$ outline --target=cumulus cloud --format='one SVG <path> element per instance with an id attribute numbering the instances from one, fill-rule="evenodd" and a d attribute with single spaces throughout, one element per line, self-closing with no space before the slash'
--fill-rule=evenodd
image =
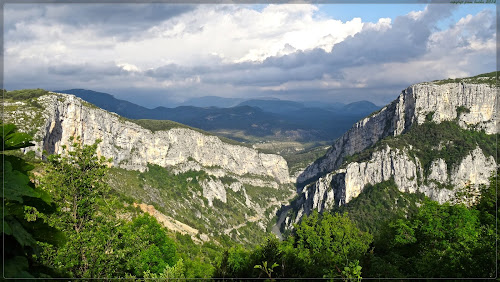
<path id="1" fill-rule="evenodd" d="M 49 89 L 84 88 L 132 93 L 123 89 L 144 89 L 133 93 L 150 93 L 147 98 L 138 101 L 153 101 L 156 94 L 161 101 L 208 95 L 231 96 L 271 96 L 303 100 L 336 99 L 348 92 L 350 100 L 367 99 L 383 104 L 408 84 L 453 76 L 471 75 L 495 69 L 496 36 L 495 17 L 491 10 L 485 10 L 475 15 L 467 15 L 443 31 L 437 28 L 438 22 L 452 15 L 458 5 L 428 5 L 423 11 L 416 11 L 394 18 L 382 18 L 375 22 L 365 22 L 355 17 L 345 22 L 324 16 L 316 5 L 268 5 L 259 11 L 248 5 L 201 5 L 123 4 L 119 5 L 91 4 L 29 4 L 6 4 L 4 32 L 5 38 L 5 88 L 45 87 Z"/>

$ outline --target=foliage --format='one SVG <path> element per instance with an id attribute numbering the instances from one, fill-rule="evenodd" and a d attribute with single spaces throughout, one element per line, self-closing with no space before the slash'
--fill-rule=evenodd
<path id="1" fill-rule="evenodd" d="M 49 92 L 45 90 L 41 89 L 37 88 L 39 89 L 28 89 L 18 90 L 8 91 L 4 92 L 4 98 L 6 99 L 10 99 L 18 101 L 23 100 L 27 100 L 40 97 L 44 95 L 50 94 L 49 93 Z"/>
<path id="2" fill-rule="evenodd" d="M 299 257 L 305 262 L 307 266 L 306 275 L 313 277 L 320 277 L 330 272 L 331 268 L 340 267 L 347 264 L 350 259 L 360 259 L 368 249 L 369 245 L 372 241 L 372 236 L 359 230 L 346 214 L 342 215 L 323 214 L 321 219 L 317 212 L 313 212 L 310 216 L 303 219 L 300 225 L 297 226 L 295 242 Z"/>
<path id="3" fill-rule="evenodd" d="M 361 259 L 366 252 L 372 239 L 370 234 L 362 232 L 344 215 L 334 214 L 325 214 L 321 216 L 316 212 L 308 217 L 303 218 L 301 224 L 296 226 L 293 236 L 288 237 L 286 241 L 281 242 L 274 236 L 267 237 L 264 243 L 249 251 L 240 247 L 234 247 L 226 251 L 218 264 L 215 277 L 234 277 L 244 278 L 259 277 L 264 273 L 271 279 L 271 274 L 278 278 L 323 277 L 341 277 L 341 272 L 336 272 L 336 270 L 348 265 L 348 261 L 355 259 Z M 258 268 L 262 271 L 254 271 Z"/>
<path id="4" fill-rule="evenodd" d="M 162 273 L 158 274 L 154 273 L 152 273 L 148 270 L 144 272 L 144 278 L 147 279 L 160 279 L 163 281 L 168 281 L 171 279 L 176 280 L 185 278 L 184 274 L 185 270 L 185 267 L 182 259 L 179 259 L 174 266 L 166 266 Z"/>
<path id="5" fill-rule="evenodd" d="M 103 181 L 107 168 L 107 160 L 103 157 L 98 158 L 96 154 L 96 149 L 100 140 L 96 141 L 93 145 L 86 145 L 82 146 L 80 139 L 69 139 L 72 142 L 70 151 L 63 145 L 66 155 L 51 155 L 47 158 L 50 165 L 43 182 L 46 190 L 51 192 L 55 199 L 60 205 L 57 225 L 63 230 L 71 229 L 77 233 L 92 225 L 94 219 L 97 214 L 97 200 L 105 194 L 109 189 L 108 185 Z"/>
<path id="6" fill-rule="evenodd" d="M 362 193 L 345 205 L 336 208 L 333 210 L 343 213 L 347 213 L 347 216 L 363 231 L 369 232 L 377 238 L 383 228 L 390 222 L 399 218 L 404 218 L 417 212 L 419 203 L 425 199 L 424 195 L 420 193 L 403 193 L 399 191 L 393 179 L 388 180 L 374 185 L 368 184 L 363 189 Z M 386 238 L 380 238 L 383 240 Z"/>
<path id="7" fill-rule="evenodd" d="M 495 72 L 486 73 L 471 77 L 463 78 L 450 79 L 450 78 L 443 80 L 439 80 L 433 81 L 434 84 L 441 85 L 451 83 L 460 83 L 481 84 L 488 84 L 491 86 L 497 85 L 496 84 L 498 80 L 498 76 L 499 72 L 495 70 Z"/>
<path id="8" fill-rule="evenodd" d="M 495 272 L 495 265 L 494 261 L 495 251 L 490 247 L 494 245 L 494 225 L 482 225 L 480 219 L 480 212 L 474 208 L 468 208 L 461 204 L 457 205 L 443 204 L 428 200 L 420 207 L 417 214 L 407 219 L 399 219 L 391 223 L 386 235 L 388 239 L 385 243 L 381 241 L 375 248 L 377 250 L 376 256 L 371 258 L 371 270 L 369 275 L 376 277 L 415 277 L 452 278 L 491 277 Z"/>
<path id="9" fill-rule="evenodd" d="M 262 265 L 255 265 L 254 268 L 259 269 L 269 278 L 272 280 L 270 281 L 274 281 L 272 278 L 272 273 L 274 269 L 275 268 L 279 266 L 277 263 L 273 263 L 272 265 L 268 267 L 268 262 L 263 260 Z"/>
<path id="10" fill-rule="evenodd" d="M 97 158 L 96 153 L 98 141 L 92 145 L 82 145 L 80 139 L 69 139 L 72 143 L 70 149 L 63 147 L 64 155 L 51 155 L 47 157 L 49 165 L 41 182 L 44 190 L 50 193 L 59 206 L 56 213 L 48 218 L 51 225 L 64 232 L 67 241 L 63 246 L 57 247 L 46 245 L 44 254 L 40 257 L 41 261 L 63 272 L 72 277 L 98 277 L 109 274 L 105 268 L 109 265 L 103 255 L 110 236 L 116 233 L 116 229 L 106 219 L 99 207 L 99 202 L 108 190 L 108 187 L 103 180 L 107 169 L 105 157 Z"/>
<path id="11" fill-rule="evenodd" d="M 362 267 L 359 265 L 359 261 L 357 260 L 353 260 L 355 261 L 350 261 L 348 266 L 345 266 L 343 271 L 342 272 L 342 276 L 345 282 L 346 281 L 351 281 L 355 280 L 359 282 L 362 278 L 361 275 L 361 271 Z"/>
<path id="12" fill-rule="evenodd" d="M 37 258 L 39 262 L 52 267 L 67 276 L 73 277 L 92 278 L 119 277 L 126 274 L 141 277 L 146 274 L 153 275 L 177 271 L 181 266 L 174 267 L 178 260 L 174 241 L 168 237 L 164 229 L 155 219 L 148 215 L 134 217 L 132 221 L 117 218 L 117 211 L 125 209 L 118 199 L 109 193 L 109 187 L 104 180 L 108 169 L 106 159 L 97 157 L 96 152 L 98 141 L 92 145 L 82 145 L 77 137 L 72 144 L 70 150 L 65 150 L 64 155 L 52 155 L 48 157 L 49 165 L 44 177 L 41 182 L 45 190 L 50 192 L 59 205 L 57 212 L 48 218 L 50 224 L 63 231 L 67 242 L 61 246 L 56 246 L 49 244 L 43 244 L 44 252 Z"/>
<path id="13" fill-rule="evenodd" d="M 456 106 L 457 118 L 458 119 L 461 115 L 463 113 L 470 113 L 470 109 L 464 106 L 458 106 L 457 108 Z"/>
<path id="14" fill-rule="evenodd" d="M 315 161 L 315 160 L 324 156 L 327 150 L 328 146 L 319 145 L 312 148 L 302 151 L 283 155 L 289 167 L 290 173 L 292 175 L 297 172 L 303 169 Z"/>
<path id="15" fill-rule="evenodd" d="M 13 278 L 30 278 L 34 276 L 44 276 L 51 274 L 50 270 L 38 265 L 30 258 L 40 252 L 36 241 L 55 242 L 60 234 L 45 222 L 44 216 L 54 211 L 50 196 L 39 189 L 36 189 L 30 179 L 29 172 L 33 167 L 20 158 L 12 155 L 5 155 L 6 151 L 11 151 L 32 146 L 31 137 L 27 134 L 18 132 L 15 126 L 11 124 L 1 124 L 2 133 L 1 140 L 3 149 L 1 156 L 3 160 L 1 180 L 4 185 L 2 196 L 2 224 L 3 228 L 2 233 L 4 240 L 4 261 L 2 265 L 4 277 Z"/>
<path id="16" fill-rule="evenodd" d="M 432 111 L 428 113 L 427 113 L 425 117 L 425 120 L 428 122 L 432 122 L 433 120 L 433 118 L 435 113 L 436 112 Z"/>
<path id="17" fill-rule="evenodd" d="M 204 171 L 189 171 L 175 174 L 172 168 L 149 164 L 146 172 L 130 171 L 114 167 L 110 169 L 110 174 L 107 180 L 114 191 L 122 197 L 127 198 L 128 203 L 141 202 L 153 205 L 158 211 L 192 227 L 198 230 L 203 234 L 210 234 L 210 238 L 216 240 L 224 246 L 230 246 L 237 242 L 245 242 L 249 247 L 257 245 L 265 236 L 265 231 L 254 222 L 248 221 L 248 217 L 258 217 L 256 205 L 246 206 L 247 198 L 264 210 L 262 221 L 266 225 L 274 215 L 274 209 L 268 198 L 274 198 L 282 202 L 292 191 L 292 186 L 276 189 L 246 185 L 238 191 L 226 188 L 226 203 L 214 199 L 210 208 L 207 200 L 203 195 L 203 183 L 209 181 L 219 182 L 224 185 L 230 185 L 239 177 L 230 173 L 223 177 L 216 177 Z M 223 236 L 229 236 L 226 244 Z M 236 226 L 240 227 L 236 229 L 231 229 Z"/>
<path id="18" fill-rule="evenodd" d="M 134 242 L 135 245 L 127 257 L 127 268 L 136 275 L 139 276 L 148 271 L 151 273 L 162 273 L 167 267 L 174 266 L 178 258 L 176 252 L 176 247 L 172 239 L 169 238 L 159 223 L 155 219 L 148 215 L 144 215 L 136 218 L 132 223 L 124 228 L 122 239 L 128 242 Z"/>

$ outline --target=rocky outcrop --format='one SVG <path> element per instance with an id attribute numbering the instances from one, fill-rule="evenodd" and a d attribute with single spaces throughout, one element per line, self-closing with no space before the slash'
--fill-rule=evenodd
<path id="1" fill-rule="evenodd" d="M 82 144 L 93 144 L 97 139 L 101 140 L 97 148 L 97 154 L 113 159 L 109 165 L 124 168 L 110 170 L 109 185 L 118 192 L 134 198 L 143 211 L 150 213 L 169 229 L 190 235 L 195 242 L 200 243 L 209 239 L 217 241 L 220 234 L 227 234 L 236 241 L 255 244 L 258 237 L 249 238 L 246 230 L 257 227 L 256 234 L 264 234 L 267 226 L 281 206 L 287 204 L 294 195 L 294 188 L 289 175 L 286 161 L 280 155 L 264 154 L 252 148 L 222 142 L 218 137 L 179 124 L 166 121 L 154 123 L 171 129 L 152 131 L 141 126 L 116 114 L 105 111 L 71 95 L 52 93 L 52 94 L 20 101 L 4 100 L 4 122 L 17 124 L 19 130 L 34 135 L 36 146 L 28 148 L 24 151 L 33 151 L 40 157 L 43 149 L 49 153 L 63 153 L 63 146 L 69 146 L 70 137 L 80 137 Z M 142 174 L 130 170 L 145 172 L 151 164 L 166 167 L 165 174 Z M 140 174 L 151 177 L 139 178 Z"/>
<path id="2" fill-rule="evenodd" d="M 400 191 L 409 193 L 420 192 L 441 203 L 457 199 L 456 188 L 470 187 L 475 188 L 482 184 L 488 184 L 492 172 L 498 168 L 494 158 L 485 156 L 479 146 L 450 169 L 443 159 L 433 159 L 427 172 L 425 172 L 420 161 L 414 154 L 409 154 L 410 147 L 401 149 L 386 147 L 373 152 L 367 161 L 344 163 L 345 158 L 365 150 L 380 140 L 390 136 L 396 136 L 406 133 L 414 123 L 422 124 L 427 121 L 438 123 L 445 121 L 454 121 L 462 128 L 472 130 L 482 130 L 488 134 L 495 134 L 499 132 L 497 115 L 498 109 L 497 88 L 490 84 L 462 83 L 422 83 L 413 85 L 402 91 L 397 99 L 379 111 L 356 123 L 352 128 L 336 141 L 323 157 L 311 164 L 297 179 L 297 188 L 299 195 L 293 206 L 295 213 L 286 217 L 285 222 L 286 228 L 291 228 L 292 224 L 300 221 L 302 216 L 316 210 L 320 212 L 330 209 L 335 205 L 343 205 L 359 195 L 367 184 L 374 184 L 393 179 Z"/>
<path id="3" fill-rule="evenodd" d="M 367 184 L 374 185 L 392 178 L 400 191 L 410 193 L 421 192 L 432 199 L 442 203 L 449 201 L 453 202 L 458 198 L 456 187 L 465 187 L 478 188 L 481 184 L 488 185 L 490 175 L 498 168 L 493 156 L 486 157 L 479 147 L 471 152 L 449 173 L 446 162 L 442 159 L 437 159 L 432 162 L 428 176 L 424 176 L 424 171 L 418 159 L 409 157 L 407 150 L 394 149 L 387 147 L 381 151 L 375 152 L 369 160 L 364 162 L 353 162 L 348 164 L 346 168 L 337 170 L 304 187 L 295 206 L 297 213 L 294 221 L 288 219 L 288 229 L 292 223 L 297 223 L 302 217 L 314 210 L 320 212 L 331 209 L 333 206 L 346 204 L 361 193 Z"/>
<path id="4" fill-rule="evenodd" d="M 127 169 L 145 171 L 148 163 L 159 165 L 163 167 L 174 166 L 193 161 L 204 167 L 219 168 L 223 170 L 240 176 L 253 175 L 268 177 L 278 183 L 289 183 L 290 180 L 286 161 L 280 156 L 260 153 L 256 150 L 242 146 L 233 145 L 222 142 L 218 137 L 203 134 L 197 131 L 186 128 L 173 128 L 168 130 L 153 132 L 126 120 L 117 115 L 93 106 L 72 95 L 60 94 L 41 96 L 37 102 L 43 106 L 42 116 L 45 121 L 36 134 L 37 141 L 34 150 L 41 154 L 41 148 L 49 153 L 61 153 L 64 145 L 69 146 L 69 138 L 79 136 L 84 144 L 92 144 L 98 139 L 102 140 L 98 147 L 98 154 L 112 158 L 112 165 Z M 13 111 L 11 116 L 15 118 L 17 112 Z"/>
<path id="5" fill-rule="evenodd" d="M 430 83 L 421 83 L 413 85 L 402 91 L 397 99 L 376 113 L 358 122 L 347 132 L 341 137 L 335 141 L 324 157 L 311 164 L 297 179 L 299 190 L 307 184 L 340 167 L 345 157 L 358 153 L 386 137 L 399 135 L 407 131 L 414 122 L 421 124 L 428 119 L 438 123 L 455 119 L 462 128 L 471 128 L 484 131 L 489 134 L 499 133 L 496 116 L 498 109 L 497 89 L 489 84 L 455 83 L 442 84 Z"/>

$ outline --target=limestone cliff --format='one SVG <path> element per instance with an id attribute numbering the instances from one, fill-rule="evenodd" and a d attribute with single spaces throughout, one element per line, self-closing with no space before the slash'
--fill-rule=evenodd
<path id="1" fill-rule="evenodd" d="M 97 139 L 101 140 L 97 149 L 98 154 L 112 159 L 108 182 L 113 189 L 128 198 L 134 199 L 144 211 L 150 213 L 171 230 L 187 234 L 196 242 L 202 242 L 209 239 L 218 240 L 222 234 L 231 236 L 236 241 L 253 244 L 262 235 L 280 207 L 288 202 L 295 193 L 286 162 L 281 156 L 261 153 L 254 149 L 221 141 L 218 137 L 183 125 L 167 121 L 129 121 L 116 114 L 108 112 L 71 95 L 52 93 L 39 97 L 3 100 L 4 112 L 4 122 L 16 124 L 20 131 L 28 132 L 34 136 L 36 146 L 28 148 L 25 152 L 41 157 L 43 149 L 49 153 L 61 153 L 64 145 L 69 146 L 70 137 L 80 137 L 84 144 L 93 144 Z M 152 131 L 142 126 L 157 129 L 166 129 Z M 248 236 L 249 230 L 256 236 Z"/>
<path id="2" fill-rule="evenodd" d="M 407 131 L 413 123 L 423 124 L 427 117 L 432 116 L 432 121 L 438 123 L 458 119 L 458 124 L 463 128 L 473 128 L 477 130 L 484 130 L 489 134 L 498 133 L 496 116 L 498 104 L 497 95 L 497 89 L 491 85 L 459 82 L 442 84 L 434 83 L 422 83 L 413 85 L 402 91 L 398 98 L 378 112 L 359 121 L 347 132 L 343 136 L 336 140 L 324 157 L 311 164 L 297 179 L 299 188 L 323 175 L 339 168 L 345 157 L 358 153 L 386 137 L 399 135 Z M 465 112 L 460 109 L 467 109 Z"/>
<path id="3" fill-rule="evenodd" d="M 400 191 L 413 193 L 421 192 L 432 199 L 442 202 L 457 200 L 457 188 L 472 187 L 489 183 L 488 179 L 497 167 L 496 159 L 490 154 L 486 154 L 478 145 L 451 165 L 441 158 L 435 158 L 425 164 L 414 153 L 420 149 L 407 145 L 401 148 L 378 145 L 385 138 L 395 138 L 406 133 L 414 126 L 430 123 L 440 124 L 446 121 L 456 122 L 460 128 L 475 131 L 483 131 L 485 136 L 499 133 L 497 116 L 498 110 L 497 88 L 491 83 L 468 83 L 464 80 L 460 82 L 447 83 L 437 82 L 415 84 L 402 91 L 397 99 L 379 111 L 358 122 L 332 145 L 325 155 L 309 166 L 297 179 L 299 196 L 292 206 L 294 213 L 288 215 L 284 222 L 287 228 L 291 228 L 292 224 L 300 221 L 302 216 L 314 210 L 321 212 L 330 209 L 336 205 L 343 205 L 359 195 L 367 184 L 374 184 L 393 179 Z M 365 151 L 368 147 L 371 151 L 368 158 L 346 162 L 347 158 Z M 453 144 L 439 144 L 436 152 L 447 146 L 457 146 Z"/>
<path id="4" fill-rule="evenodd" d="M 43 111 L 36 114 L 41 121 L 33 128 L 22 128 L 29 126 L 24 120 L 35 118 L 32 113 L 27 113 L 26 109 L 19 108 L 7 113 L 6 121 L 15 123 L 24 131 L 35 131 L 36 145 L 33 149 L 41 156 L 41 148 L 49 153 L 61 153 L 63 145 L 69 145 L 69 137 L 80 136 L 84 144 L 92 144 L 98 139 L 102 140 L 98 147 L 98 154 L 112 158 L 114 165 L 125 169 L 145 171 L 148 163 L 159 165 L 163 167 L 180 165 L 193 161 L 204 167 L 216 167 L 240 176 L 249 175 L 256 175 L 269 177 L 280 183 L 290 183 L 287 163 L 280 155 L 264 154 L 250 148 L 225 143 L 215 136 L 206 135 L 194 130 L 186 128 L 172 128 L 168 130 L 153 132 L 123 118 L 117 115 L 91 105 L 72 95 L 62 94 L 40 96 L 36 102 L 43 107 Z M 23 102 L 17 102 L 20 107 Z"/>

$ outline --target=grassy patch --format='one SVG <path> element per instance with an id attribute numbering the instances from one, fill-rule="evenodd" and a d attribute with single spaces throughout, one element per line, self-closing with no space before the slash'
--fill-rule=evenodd
<path id="1" fill-rule="evenodd" d="M 303 169 L 316 160 L 324 156 L 329 147 L 322 145 L 293 154 L 289 154 L 283 155 L 288 164 L 290 173 L 292 175 L 302 169 Z"/>
<path id="2" fill-rule="evenodd" d="M 43 115 L 44 108 L 38 101 L 39 91 L 32 92 L 19 90 L 20 94 L 11 95 L 10 98 L 4 100 L 3 106 L 4 114 L 4 122 L 16 124 L 21 132 L 27 133 L 34 137 L 34 141 L 41 141 L 40 136 L 36 136 L 41 127 L 46 123 L 46 119 Z M 10 91 L 9 93 L 15 91 Z"/>
<path id="3" fill-rule="evenodd" d="M 39 89 L 28 89 L 18 90 L 8 91 L 4 91 L 4 99 L 9 99 L 17 101 L 22 101 L 36 98 L 49 94 L 49 92 L 45 90 L 41 89 L 37 88 Z"/>
<path id="4" fill-rule="evenodd" d="M 460 82 L 472 84 L 487 84 L 491 86 L 497 85 L 496 84 L 498 80 L 498 76 L 500 72 L 496 71 L 494 72 L 493 72 L 482 74 L 476 76 L 464 78 L 449 79 L 441 80 L 437 80 L 433 81 L 434 84 L 441 85 L 451 83 L 460 83 Z"/>

